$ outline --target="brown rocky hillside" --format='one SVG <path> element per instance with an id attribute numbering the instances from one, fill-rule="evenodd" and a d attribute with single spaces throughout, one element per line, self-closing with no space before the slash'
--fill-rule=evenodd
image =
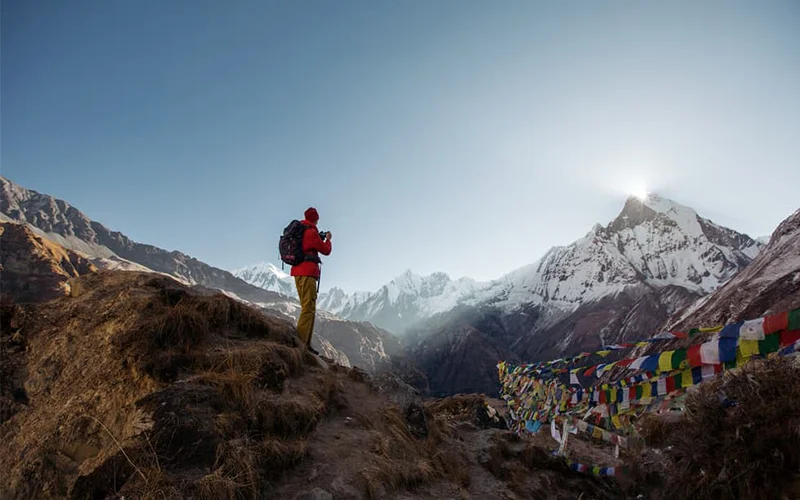
<path id="1" fill-rule="evenodd" d="M 68 279 L 97 270 L 88 260 L 76 253 L 37 236 L 25 225 L 10 223 L 0 223 L 0 293 L 24 302 L 47 300 L 69 293 Z"/>
<path id="2" fill-rule="evenodd" d="M 390 375 L 370 379 L 363 371 L 330 365 L 300 349 L 290 323 L 268 317 L 221 294 L 200 296 L 168 277 L 144 273 L 103 271 L 71 280 L 71 294 L 46 303 L 4 306 L 2 313 L 2 418 L 0 423 L 2 498 L 314 498 L 318 499 L 413 498 L 614 498 L 608 484 L 568 469 L 564 462 L 507 432 L 479 395 L 423 402 L 411 388 Z"/>

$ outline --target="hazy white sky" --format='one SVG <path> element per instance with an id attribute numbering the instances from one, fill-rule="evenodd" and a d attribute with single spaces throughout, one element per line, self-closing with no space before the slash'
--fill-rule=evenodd
<path id="1" fill-rule="evenodd" d="M 292 2 L 176 0 L 167 2 L 68 2 L 3 2 L 2 7 L 2 174 L 28 187 L 66 199 L 97 220 L 140 241 L 182 251 L 229 270 L 261 260 L 277 262 L 277 238 L 284 225 L 310 204 L 320 209 L 322 228 L 334 232 L 334 252 L 324 265 L 323 288 L 374 289 L 409 268 L 420 273 L 440 271 L 486 280 L 538 259 L 550 246 L 568 243 L 585 234 L 595 222 L 607 223 L 620 211 L 628 192 L 645 187 L 692 207 L 714 221 L 756 237 L 768 233 L 800 205 L 800 1 L 543 2 L 524 1 Z"/>

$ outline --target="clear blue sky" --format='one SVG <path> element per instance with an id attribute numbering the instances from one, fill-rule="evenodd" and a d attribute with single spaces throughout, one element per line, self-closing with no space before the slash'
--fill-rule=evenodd
<path id="1" fill-rule="evenodd" d="M 2 0 L 2 174 L 27 187 L 65 199 L 95 219 L 140 241 L 184 252 L 228 270 L 261 260 L 276 261 L 277 237 L 284 225 L 310 204 L 319 208 L 322 228 L 333 231 L 334 252 L 325 265 L 323 288 L 373 289 L 409 268 L 424 274 L 439 270 L 486 280 L 538 259 L 551 245 L 566 244 L 617 215 L 629 190 L 643 186 L 693 207 L 715 221 L 755 236 L 767 234 L 800 204 L 800 1 L 541 2 L 527 1 L 302 1 L 294 2 L 190 0 L 42 1 Z"/>

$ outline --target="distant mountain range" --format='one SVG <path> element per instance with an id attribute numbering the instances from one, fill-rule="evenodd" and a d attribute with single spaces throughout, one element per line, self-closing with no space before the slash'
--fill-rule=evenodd
<path id="1" fill-rule="evenodd" d="M 342 364 L 357 364 L 371 371 L 390 365 L 421 368 L 434 395 L 467 392 L 497 393 L 496 361 L 534 361 L 573 353 L 652 334 L 667 324 L 742 316 L 773 306 L 796 305 L 800 283 L 800 251 L 797 244 L 798 212 L 785 221 L 772 236 L 763 254 L 764 239 L 756 240 L 704 218 L 690 208 L 652 193 L 646 199 L 629 198 L 616 218 L 605 225 L 596 224 L 585 236 L 566 246 L 553 247 L 537 261 L 490 282 L 478 282 L 469 278 L 452 279 L 442 272 L 420 277 L 409 270 L 375 291 L 351 293 L 335 288 L 320 296 L 316 343 Z M 66 202 L 23 188 L 0 176 L 0 220 L 26 225 L 33 233 L 65 247 L 99 269 L 129 269 L 165 273 L 188 284 L 216 289 L 252 304 L 269 313 L 294 319 L 299 311 L 292 279 L 274 264 L 262 263 L 229 273 L 181 253 L 137 243 L 89 218 Z M 401 336 L 402 343 L 388 331 Z"/>
<path id="2" fill-rule="evenodd" d="M 437 314 L 448 312 L 460 305 L 494 305 L 507 310 L 534 305 L 548 304 L 562 311 L 573 311 L 582 304 L 599 300 L 637 285 L 658 289 L 673 285 L 695 294 L 704 295 L 718 288 L 752 260 L 764 244 L 749 237 L 700 217 L 694 210 L 654 194 L 643 200 L 629 198 L 619 216 L 607 226 L 595 225 L 585 237 L 566 247 L 554 247 L 538 261 L 489 283 L 479 283 L 469 278 L 453 280 L 444 272 L 421 276 L 408 271 L 374 292 L 358 292 L 350 294 L 336 287 L 320 297 L 318 306 L 342 317 L 359 321 L 367 321 L 398 334 Z M 287 290 L 289 283 L 274 265 L 262 263 L 235 273 L 252 284 L 273 291 Z"/>

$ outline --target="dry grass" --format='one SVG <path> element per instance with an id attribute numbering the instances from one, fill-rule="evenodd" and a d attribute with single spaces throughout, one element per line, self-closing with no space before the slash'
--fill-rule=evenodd
<path id="1" fill-rule="evenodd" d="M 305 369 L 303 351 L 268 341 L 251 342 L 236 342 L 230 341 L 225 344 L 208 350 L 197 358 L 194 364 L 196 368 L 218 373 L 239 373 L 252 375 L 252 384 L 260 389 L 268 389 L 279 393 L 283 391 L 285 381 L 289 378 L 301 375 Z"/>
<path id="2" fill-rule="evenodd" d="M 186 350 L 206 340 L 212 331 L 220 337 L 240 336 L 253 337 L 290 346 L 298 345 L 291 330 L 286 325 L 224 295 L 220 294 L 209 296 L 192 295 L 181 290 L 167 289 L 162 290 L 166 312 L 158 317 L 152 327 L 155 334 L 151 337 L 157 347 L 169 347 Z"/>
<path id="3" fill-rule="evenodd" d="M 254 428 L 264 433 L 280 437 L 291 438 L 298 436 L 305 436 L 314 430 L 325 409 L 323 402 L 312 398 L 296 398 L 278 397 L 260 394 L 250 409 L 249 420 Z"/>
<path id="4" fill-rule="evenodd" d="M 266 471 L 273 475 L 276 475 L 285 470 L 295 465 L 308 457 L 308 446 L 306 441 L 302 440 L 291 440 L 271 438 L 265 438 L 261 444 L 262 462 Z"/>
<path id="5" fill-rule="evenodd" d="M 248 438 L 229 440 L 224 442 L 217 447 L 216 460 L 211 473 L 201 478 L 198 483 L 199 497 L 203 499 L 229 499 L 233 500 L 243 498 L 255 499 L 260 497 L 262 479 L 259 472 L 260 468 L 259 460 L 260 452 L 258 444 Z"/>
<path id="6" fill-rule="evenodd" d="M 144 469 L 147 480 L 144 486 L 141 490 L 134 490 L 130 492 L 143 500 L 155 500 L 178 499 L 183 497 L 179 489 L 171 480 L 169 476 L 160 468 L 155 467 Z"/>
<path id="7" fill-rule="evenodd" d="M 429 460 L 421 458 L 405 461 L 392 461 L 392 467 L 387 467 L 386 463 L 370 466 L 361 473 L 366 483 L 366 493 L 370 499 L 381 498 L 388 491 L 393 491 L 413 489 L 429 483 L 442 475 Z"/>
<path id="8" fill-rule="evenodd" d="M 234 370 L 222 372 L 204 372 L 193 378 L 195 382 L 213 387 L 219 391 L 227 401 L 231 407 L 246 411 L 252 407 L 257 396 L 253 386 L 258 373 L 241 372 Z"/>
<path id="9" fill-rule="evenodd" d="M 800 366 L 788 359 L 776 358 L 751 363 L 703 385 L 687 399 L 686 414 L 674 432 L 666 432 L 663 463 L 654 463 L 651 469 L 642 472 L 660 476 L 664 485 L 668 485 L 671 498 L 717 499 L 728 498 L 764 499 L 785 497 L 800 473 Z M 722 403 L 725 398 L 738 404 L 727 409 Z"/>
<path id="10" fill-rule="evenodd" d="M 241 434 L 241 430 L 246 427 L 246 421 L 238 411 L 229 411 L 220 413 L 214 417 L 216 428 L 221 435 L 227 438 Z"/>
<path id="11" fill-rule="evenodd" d="M 140 369 L 160 382 L 172 382 L 183 373 L 191 371 L 236 371 L 243 372 L 258 371 L 263 386 L 280 391 L 286 378 L 301 373 L 303 364 L 308 362 L 303 352 L 295 348 L 299 343 L 290 324 L 267 316 L 222 294 L 208 296 L 192 294 L 168 279 L 152 278 L 143 283 L 145 288 L 153 289 L 155 293 L 143 294 L 141 289 L 134 289 L 133 293 L 145 300 L 127 300 L 114 307 L 117 314 L 141 314 L 137 325 L 113 341 L 121 350 L 130 354 Z M 92 277 L 85 281 L 100 280 Z"/>
<path id="12" fill-rule="evenodd" d="M 373 429 L 371 451 L 380 458 L 376 463 L 362 472 L 368 498 L 380 498 L 384 492 L 411 489 L 430 483 L 439 478 L 448 477 L 461 485 L 469 485 L 469 476 L 463 455 L 439 448 L 431 439 L 419 439 L 410 432 L 408 423 L 399 409 L 395 407 L 387 407 L 380 412 L 380 421 L 364 422 L 365 428 Z"/>
<path id="13" fill-rule="evenodd" d="M 669 424 L 663 419 L 656 415 L 650 414 L 645 414 L 638 422 L 639 432 L 640 436 L 644 441 L 647 446 L 659 448 L 663 447 L 666 443 L 671 429 Z M 677 425 L 675 430 L 679 430 L 681 426 Z"/>
<path id="14" fill-rule="evenodd" d="M 251 307 L 234 300 L 222 294 L 217 294 L 209 296 L 189 294 L 185 292 L 172 290 L 164 290 L 165 304 L 174 308 L 185 308 L 201 315 L 209 321 L 209 326 L 224 336 L 243 336 L 268 340 L 290 346 L 297 346 L 298 342 L 291 328 L 287 328 L 284 322 L 269 317 Z"/>
<path id="15" fill-rule="evenodd" d="M 191 306 L 183 303 L 179 304 L 168 309 L 156 322 L 153 328 L 154 332 L 150 337 L 153 348 L 159 349 L 170 348 L 182 352 L 187 352 L 194 347 L 200 345 L 209 337 L 211 327 L 209 319 Z"/>

